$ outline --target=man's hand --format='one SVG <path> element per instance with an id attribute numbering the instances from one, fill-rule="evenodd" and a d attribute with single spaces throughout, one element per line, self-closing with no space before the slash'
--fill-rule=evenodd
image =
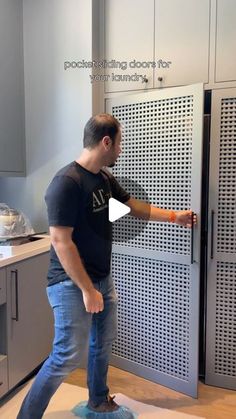
<path id="1" fill-rule="evenodd" d="M 104 307 L 103 297 L 101 293 L 94 288 L 91 288 L 91 289 L 87 291 L 83 291 L 83 299 L 85 306 L 87 312 L 92 313 L 97 313 L 101 311 L 103 311 Z"/>
<path id="2" fill-rule="evenodd" d="M 184 210 L 182 211 L 175 211 L 176 217 L 175 223 L 179 225 L 181 225 L 190 228 L 192 227 L 192 214 L 193 212 L 188 210 Z M 196 224 L 197 222 L 197 217 L 194 213 L 193 220 L 193 224 Z"/>

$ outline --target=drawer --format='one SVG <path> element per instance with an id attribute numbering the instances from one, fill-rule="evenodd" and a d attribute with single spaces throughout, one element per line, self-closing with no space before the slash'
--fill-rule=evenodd
<path id="1" fill-rule="evenodd" d="M 8 382 L 7 365 L 7 356 L 1 355 L 0 355 L 0 399 L 5 394 L 8 392 Z"/>
<path id="2" fill-rule="evenodd" d="M 6 270 L 4 269 L 0 269 L 0 305 L 6 303 Z"/>

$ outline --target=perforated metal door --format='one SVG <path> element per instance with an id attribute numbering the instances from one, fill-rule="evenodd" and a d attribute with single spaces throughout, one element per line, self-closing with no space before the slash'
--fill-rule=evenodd
<path id="1" fill-rule="evenodd" d="M 119 322 L 118 339 L 113 348 L 112 362 L 115 365 L 192 396 L 197 397 L 198 367 L 199 265 L 201 187 L 202 125 L 203 127 L 203 86 L 200 84 L 178 88 L 161 90 L 107 100 L 107 111 L 119 119 L 123 127 L 122 153 L 113 171 L 114 176 L 123 176 L 137 182 L 147 193 L 151 203 L 159 207 L 178 210 L 185 209 L 192 209 L 198 214 L 198 224 L 194 232 L 194 245 L 191 249 L 191 231 L 183 227 L 167 223 L 150 222 L 139 235 L 126 242 L 120 242 L 119 233 L 122 238 L 131 230 L 135 230 L 142 221 L 127 215 L 119 226 L 122 231 L 117 231 L 116 222 L 113 226 L 117 240 L 113 245 L 112 271 L 119 297 Z M 143 199 L 133 190 L 129 190 L 133 197 Z M 191 250 L 194 256 L 194 263 L 191 265 Z"/>
<path id="2" fill-rule="evenodd" d="M 236 89 L 223 89 L 213 93 L 212 102 L 211 160 L 210 165 L 209 227 L 209 233 L 207 295 L 207 317 L 206 340 L 206 383 L 227 388 L 236 389 Z"/>

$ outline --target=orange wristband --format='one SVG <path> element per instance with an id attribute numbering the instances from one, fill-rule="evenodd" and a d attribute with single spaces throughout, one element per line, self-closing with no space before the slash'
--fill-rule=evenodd
<path id="1" fill-rule="evenodd" d="M 174 223 L 176 219 L 176 215 L 175 211 L 171 210 L 169 218 L 169 222 Z"/>

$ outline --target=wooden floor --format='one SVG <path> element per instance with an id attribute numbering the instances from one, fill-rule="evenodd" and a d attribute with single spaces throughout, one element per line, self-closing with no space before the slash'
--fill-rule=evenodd
<path id="1" fill-rule="evenodd" d="M 226 390 L 219 388 L 205 385 L 199 381 L 199 398 L 195 399 L 149 381 L 114 367 L 110 367 L 108 381 L 111 394 L 122 393 L 129 397 L 145 403 L 176 411 L 204 417 L 208 419 L 236 419 L 236 391 Z M 65 382 L 83 387 L 86 387 L 86 371 L 82 369 L 78 369 L 69 375 Z"/>

